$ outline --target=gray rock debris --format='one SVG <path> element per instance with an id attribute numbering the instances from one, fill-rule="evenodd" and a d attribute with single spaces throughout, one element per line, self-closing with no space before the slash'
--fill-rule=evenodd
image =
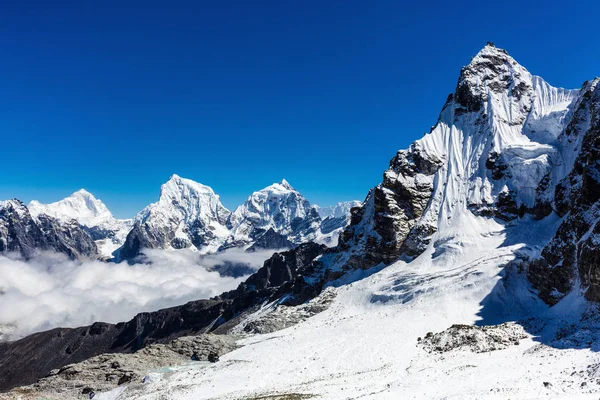
<path id="1" fill-rule="evenodd" d="M 153 370 L 166 366 L 180 365 L 191 361 L 193 354 L 197 361 L 208 361 L 210 356 L 220 356 L 237 348 L 236 337 L 231 335 L 223 335 L 203 334 L 205 335 L 181 337 L 165 344 L 153 344 L 131 354 L 103 354 L 78 363 L 67 365 L 59 369 L 51 371 L 49 375 L 32 385 L 16 388 L 5 394 L 0 394 L 0 400 L 17 399 L 82 399 L 89 398 L 91 392 L 96 393 L 111 390 L 122 384 L 135 383 L 140 383 L 147 374 Z"/>
<path id="2" fill-rule="evenodd" d="M 241 333 L 262 334 L 274 332 L 295 325 L 327 309 L 335 298 L 335 290 L 332 288 L 327 288 L 317 297 L 306 303 L 293 307 L 282 305 L 273 305 L 270 307 L 265 307 L 241 322 L 230 331 L 232 333 Z"/>
<path id="3" fill-rule="evenodd" d="M 462 325 L 456 324 L 445 330 L 436 334 L 429 332 L 423 339 L 419 340 L 419 345 L 429 352 L 443 353 L 455 350 L 466 350 L 477 353 L 480 353 L 504 349 L 512 345 L 518 345 L 520 339 L 526 338 L 525 332 L 522 326 L 512 323 L 504 323 L 499 325 L 481 326 Z"/>

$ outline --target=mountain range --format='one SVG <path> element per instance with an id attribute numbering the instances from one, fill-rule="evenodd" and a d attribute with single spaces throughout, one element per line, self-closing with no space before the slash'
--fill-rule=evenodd
<path id="1" fill-rule="evenodd" d="M 0 368 L 8 373 L 0 377 L 0 390 L 38 381 L 27 393 L 62 394 L 106 389 L 106 379 L 79 377 L 100 369 L 103 375 L 110 368 L 93 357 L 105 353 L 141 354 L 143 349 L 186 336 L 212 333 L 237 340 L 239 347 L 214 364 L 184 364 L 164 374 L 148 370 L 142 375 L 116 368 L 111 398 L 391 398 L 520 398 L 598 396 L 598 346 L 600 278 L 600 77 L 583 83 L 581 89 L 559 89 L 533 75 L 506 52 L 489 42 L 461 69 L 455 91 L 447 97 L 436 123 L 425 136 L 394 155 L 379 184 L 370 190 L 361 205 L 349 204 L 330 209 L 312 208 L 285 180 L 255 193 L 232 213 L 222 207 L 211 189 L 174 176 L 161 190 L 161 199 L 137 216 L 120 252 L 130 258 L 146 247 L 195 247 L 200 251 L 239 246 L 294 244 L 292 249 L 276 253 L 234 290 L 222 295 L 151 313 L 143 313 L 126 322 L 40 332 L 15 342 L 0 343 Z M 11 201 L 0 207 L 14 226 L 20 220 L 32 229 L 39 224 L 21 203 Z M 322 236 L 341 229 L 336 246 L 323 246 Z M 23 249 L 35 248 L 39 242 L 26 242 L 17 234 Z M 76 381 L 80 386 L 73 392 L 60 388 Z"/>
<path id="2" fill-rule="evenodd" d="M 221 204 L 219 196 L 209 187 L 174 174 L 161 188 L 159 200 L 143 209 L 132 219 L 121 220 L 114 217 L 102 201 L 83 189 L 58 202 L 46 205 L 34 200 L 27 206 L 17 200 L 0 202 L 0 222 L 4 228 L 0 232 L 0 252 L 19 252 L 26 257 L 30 257 L 38 251 L 52 251 L 64 253 L 71 258 L 95 258 L 119 260 L 132 260 L 140 255 L 144 249 L 177 249 L 190 248 L 202 254 L 212 253 L 235 247 L 251 250 L 291 248 L 304 242 L 317 241 L 334 246 L 341 229 L 347 225 L 350 208 L 360 203 L 356 201 L 339 204 L 322 219 L 317 206 L 313 206 L 285 180 L 253 193 L 246 202 L 231 212 Z"/>

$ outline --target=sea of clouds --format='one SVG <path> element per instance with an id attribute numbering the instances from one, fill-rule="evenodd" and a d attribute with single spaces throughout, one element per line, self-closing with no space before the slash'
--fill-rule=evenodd
<path id="1" fill-rule="evenodd" d="M 14 339 L 36 332 L 58 327 L 72 327 L 90 324 L 99 321 L 114 323 L 131 319 L 135 314 L 183 304 L 191 300 L 206 299 L 236 288 L 245 277 L 222 276 L 213 270 L 221 262 L 242 262 L 255 269 L 259 268 L 265 260 L 272 255 L 273 251 L 247 253 L 237 250 L 231 250 L 201 259 L 198 254 L 187 250 L 170 251 L 158 250 L 147 250 L 145 264 L 111 263 L 96 261 L 73 261 L 60 254 L 46 253 L 25 261 L 16 255 L 0 256 L 0 340 Z"/>

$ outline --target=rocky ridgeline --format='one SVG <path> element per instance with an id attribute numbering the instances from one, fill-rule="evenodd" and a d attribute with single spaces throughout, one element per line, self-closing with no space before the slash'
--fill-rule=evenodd
<path id="1" fill-rule="evenodd" d="M 83 189 L 60 201 L 47 205 L 33 200 L 28 207 L 16 199 L 0 203 L 0 252 L 17 252 L 27 259 L 39 252 L 48 250 L 67 254 L 71 258 L 96 258 L 118 261 L 125 260 L 132 261 L 143 254 L 145 249 L 193 249 L 202 254 L 212 254 L 231 248 L 240 248 L 251 252 L 263 249 L 281 249 L 292 248 L 302 243 L 315 241 L 334 247 L 341 229 L 349 223 L 350 208 L 359 202 L 339 203 L 336 207 L 322 210 L 325 216 L 321 218 L 318 206 L 314 206 L 285 180 L 253 193 L 244 203 L 231 212 L 221 204 L 219 196 L 208 186 L 174 175 L 161 188 L 159 200 L 143 209 L 134 220 L 117 220 L 102 202 Z M 96 248 L 89 244 L 95 242 Z"/>

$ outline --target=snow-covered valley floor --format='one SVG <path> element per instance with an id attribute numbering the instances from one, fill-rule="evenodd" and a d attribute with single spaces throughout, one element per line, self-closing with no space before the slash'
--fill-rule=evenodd
<path id="1" fill-rule="evenodd" d="M 509 227 L 465 213 L 452 223 L 453 228 L 438 234 L 428 250 L 412 262 L 401 261 L 352 283 L 336 285 L 337 296 L 329 309 L 295 326 L 270 334 L 249 336 L 241 341 L 243 347 L 225 355 L 215 364 L 203 363 L 167 374 L 158 374 L 144 384 L 136 384 L 118 392 L 101 394 L 98 399 L 299 399 L 308 397 L 328 399 L 470 399 L 598 398 L 600 387 L 600 356 L 596 348 L 556 339 L 556 331 L 577 335 L 582 313 L 591 311 L 579 294 L 572 295 L 552 309 L 544 305 L 532 293 L 523 275 L 516 274 L 517 266 L 503 268 L 519 255 L 535 253 L 537 244 L 553 233 L 558 219 L 552 216 L 541 222 L 525 222 Z M 426 351 L 417 341 L 431 332 L 443 331 L 454 324 L 496 324 L 509 321 L 523 321 L 533 316 L 524 326 L 528 332 L 525 339 L 502 350 L 476 353 L 463 349 L 440 353 Z M 594 323 L 589 321 L 585 331 L 585 335 L 593 335 Z"/>

